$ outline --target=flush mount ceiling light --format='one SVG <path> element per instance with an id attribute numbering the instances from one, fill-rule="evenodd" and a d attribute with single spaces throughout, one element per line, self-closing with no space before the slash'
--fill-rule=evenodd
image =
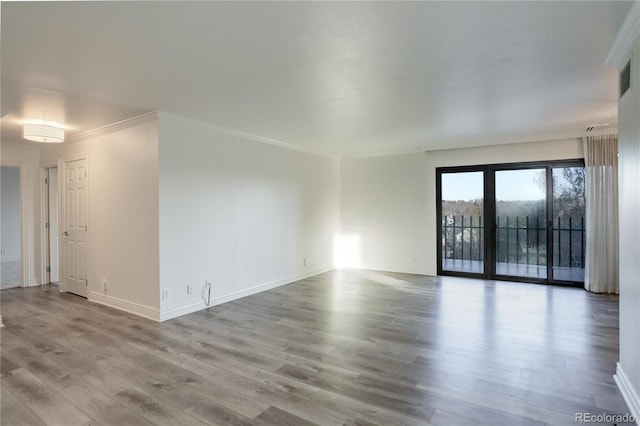
<path id="1" fill-rule="evenodd" d="M 65 130 L 59 123 L 43 121 L 34 121 L 23 124 L 23 138 L 30 141 L 48 143 L 60 143 L 65 141 Z"/>

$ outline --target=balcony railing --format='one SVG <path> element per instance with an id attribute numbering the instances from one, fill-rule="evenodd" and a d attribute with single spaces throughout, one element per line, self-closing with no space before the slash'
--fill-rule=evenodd
<path id="1" fill-rule="evenodd" d="M 545 218 L 524 216 L 504 217 L 496 219 L 496 261 L 499 262 L 528 265 L 540 265 L 545 266 L 547 262 L 547 231 Z M 448 259 L 478 261 L 484 261 L 484 246 L 485 240 L 483 216 L 449 216 L 445 215 L 442 219 L 442 236 L 443 258 Z M 553 267 L 584 268 L 585 227 L 583 217 L 570 217 L 564 216 L 555 218 L 552 222 L 553 240 Z"/>

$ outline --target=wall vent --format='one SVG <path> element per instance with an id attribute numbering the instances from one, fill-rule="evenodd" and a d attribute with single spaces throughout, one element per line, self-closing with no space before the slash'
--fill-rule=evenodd
<path id="1" fill-rule="evenodd" d="M 630 87 L 631 79 L 631 67 L 630 69 L 631 62 L 629 61 L 625 66 L 620 73 L 620 98 L 623 98 L 622 97 Z"/>
<path id="2" fill-rule="evenodd" d="M 585 128 L 585 132 L 589 133 L 592 132 L 602 131 L 606 130 L 612 126 L 612 123 L 608 122 L 606 123 L 596 123 L 589 125 Z"/>

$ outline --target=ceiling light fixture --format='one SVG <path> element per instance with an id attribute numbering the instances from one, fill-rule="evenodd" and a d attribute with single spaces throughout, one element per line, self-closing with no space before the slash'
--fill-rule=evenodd
<path id="1" fill-rule="evenodd" d="M 23 124 L 23 138 L 30 141 L 48 143 L 60 143 L 65 141 L 65 130 L 62 126 L 55 122 L 41 121 L 34 121 Z"/>

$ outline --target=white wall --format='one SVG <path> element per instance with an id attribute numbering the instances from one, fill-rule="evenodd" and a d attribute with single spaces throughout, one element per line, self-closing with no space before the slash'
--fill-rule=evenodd
<path id="1" fill-rule="evenodd" d="M 204 308 L 204 280 L 212 283 L 212 305 L 294 281 L 333 268 L 333 244 L 339 230 L 339 162 L 335 158 L 311 154 L 276 146 L 190 119 L 160 113 L 118 124 L 92 133 L 70 143 L 42 146 L 40 164 L 44 167 L 87 156 L 89 171 L 89 246 L 88 257 L 89 299 L 157 320 L 163 320 Z M 101 279 L 107 279 L 107 291 L 102 290 Z M 168 291 L 168 297 L 161 302 L 161 290 Z M 187 295 L 187 284 L 194 289 Z"/>
<path id="2" fill-rule="evenodd" d="M 429 254 L 428 226 L 426 222 L 427 196 L 428 192 L 424 156 L 417 154 L 407 155 L 366 158 L 341 159 L 341 233 L 343 238 L 345 257 L 338 260 L 341 266 L 429 274 L 430 270 L 426 261 Z"/>
<path id="3" fill-rule="evenodd" d="M 493 146 L 474 148 L 436 151 L 427 153 L 381 157 L 345 158 L 341 161 L 342 184 L 341 191 L 342 236 L 357 236 L 360 242 L 358 260 L 350 265 L 363 268 L 436 275 L 436 212 L 435 171 L 436 167 L 583 158 L 582 145 L 578 139 Z"/>
<path id="4" fill-rule="evenodd" d="M 22 239 L 21 251 L 23 276 L 22 281 L 22 286 L 32 286 L 39 285 L 43 280 L 41 264 L 40 238 L 41 232 L 39 222 L 39 214 L 41 207 L 39 195 L 39 164 L 40 154 L 35 146 L 24 144 L 18 144 L 2 142 L 0 146 L 0 162 L 2 166 L 20 167 L 20 184 L 22 211 Z"/>
<path id="5" fill-rule="evenodd" d="M 620 361 L 616 378 L 624 381 L 622 390 L 630 406 L 635 407 L 635 415 L 640 417 L 640 228 L 638 218 L 640 210 L 640 38 L 636 38 L 631 56 L 633 61 L 631 68 L 632 72 L 631 89 L 619 100 L 619 194 L 620 260 Z M 625 386 L 630 387 L 625 394 Z"/>
<path id="6" fill-rule="evenodd" d="M 2 250 L 0 256 L 1 262 L 15 261 L 19 261 L 21 257 L 20 249 L 21 245 L 21 229 L 20 224 L 21 220 L 20 197 L 20 168 L 16 167 L 2 166 L 0 179 L 1 187 L 0 192 L 1 196 L 0 205 L 1 209 L 0 216 L 1 220 L 0 229 L 0 246 Z"/>
<path id="7" fill-rule="evenodd" d="M 168 114 L 160 113 L 160 165 L 159 169 L 160 241 L 160 275 L 161 289 L 168 292 L 168 299 L 161 302 L 162 320 L 204 308 L 204 280 L 212 282 L 212 304 L 217 304 L 299 279 L 333 267 L 333 241 L 339 230 L 339 164 L 337 159 L 292 150 L 253 140 L 249 136 L 230 132 L 205 123 Z M 187 285 L 194 286 L 193 294 L 187 294 Z"/>
<path id="8" fill-rule="evenodd" d="M 76 142 L 44 147 L 42 151 L 42 165 L 55 165 L 58 159 L 67 161 L 87 156 L 89 175 L 88 261 L 89 299 L 154 319 L 159 319 L 158 208 L 158 147 L 157 118 L 153 115 L 143 119 L 136 119 L 127 124 L 120 123 L 113 131 L 104 131 Z M 107 279 L 107 291 L 103 293 L 100 280 Z"/>

